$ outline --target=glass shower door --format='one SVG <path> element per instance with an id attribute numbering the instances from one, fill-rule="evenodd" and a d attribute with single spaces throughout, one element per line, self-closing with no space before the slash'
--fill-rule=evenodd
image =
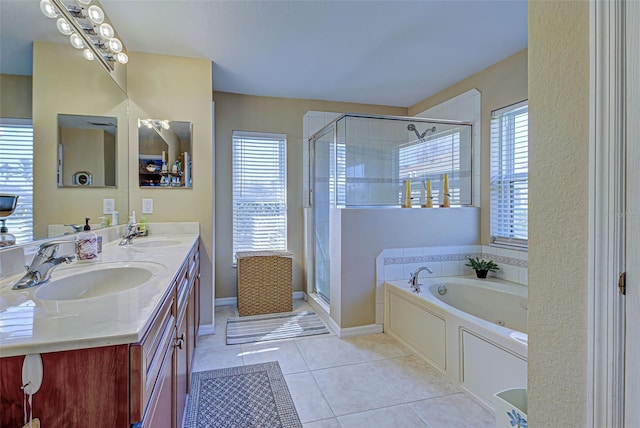
<path id="1" fill-rule="evenodd" d="M 328 303 L 330 299 L 330 255 L 329 251 L 330 237 L 329 219 L 332 203 L 335 199 L 333 193 L 335 186 L 332 185 L 334 164 L 334 129 L 330 128 L 324 134 L 318 135 L 313 143 L 314 164 L 313 169 L 313 196 L 314 262 L 314 291 Z"/>

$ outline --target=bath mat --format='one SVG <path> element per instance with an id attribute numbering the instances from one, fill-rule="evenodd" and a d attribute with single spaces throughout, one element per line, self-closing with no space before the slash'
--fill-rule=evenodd
<path id="1" fill-rule="evenodd" d="M 280 368 L 276 361 L 267 363 L 199 372 L 193 372 L 191 380 L 191 390 L 188 400 L 184 428 L 201 428 L 208 427 L 215 428 L 244 427 L 248 428 L 261 427 L 301 428 L 302 426 Z"/>
<path id="2" fill-rule="evenodd" d="M 330 333 L 318 315 L 310 311 L 302 311 L 300 312 L 294 312 L 260 315 L 237 318 L 231 318 L 227 320 L 226 341 L 227 345 L 282 339 Z"/>

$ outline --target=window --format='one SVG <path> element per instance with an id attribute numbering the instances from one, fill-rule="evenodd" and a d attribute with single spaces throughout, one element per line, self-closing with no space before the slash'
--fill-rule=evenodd
<path id="1" fill-rule="evenodd" d="M 399 160 L 399 179 L 404 180 L 419 177 L 424 180 L 431 179 L 433 187 L 433 197 L 436 204 L 440 197 L 440 189 L 444 174 L 449 174 L 449 191 L 451 205 L 470 204 L 470 192 L 463 196 L 461 192 L 463 177 L 470 178 L 470 164 L 461 168 L 460 145 L 461 133 L 457 130 L 448 130 L 442 133 L 433 135 L 422 141 L 418 140 L 400 146 L 398 154 Z M 415 201 L 419 201 L 420 186 L 413 182 L 412 195 Z M 398 204 L 402 201 L 404 195 L 400 192 Z"/>
<path id="2" fill-rule="evenodd" d="M 31 120 L 17 119 L 0 119 L 0 193 L 18 194 L 19 198 L 16 210 L 10 217 L 5 218 L 9 232 L 15 236 L 17 243 L 25 243 L 33 240 L 33 128 Z"/>
<path id="3" fill-rule="evenodd" d="M 491 129 L 491 171 L 490 180 L 491 216 L 491 243 L 517 247 L 527 247 L 528 231 L 528 109 L 527 100 L 520 103 L 492 112 Z"/>
<path id="4" fill-rule="evenodd" d="M 286 135 L 233 131 L 233 150 L 233 247 L 234 261 L 236 252 L 241 251 L 276 250 L 286 250 L 287 233 L 286 198 Z"/>

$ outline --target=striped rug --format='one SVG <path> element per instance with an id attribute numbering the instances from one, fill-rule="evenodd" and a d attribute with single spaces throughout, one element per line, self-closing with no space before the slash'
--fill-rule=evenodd
<path id="1" fill-rule="evenodd" d="M 318 315 L 310 311 L 302 311 L 300 312 L 294 312 L 260 315 L 237 318 L 231 318 L 227 320 L 226 343 L 229 345 L 274 340 L 330 333 Z"/>

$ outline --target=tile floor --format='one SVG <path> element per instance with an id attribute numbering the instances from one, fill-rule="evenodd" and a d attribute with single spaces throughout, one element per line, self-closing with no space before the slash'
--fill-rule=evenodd
<path id="1" fill-rule="evenodd" d="M 304 428 L 347 428 L 460 427 L 495 427 L 495 417 L 463 393 L 434 368 L 417 357 L 408 349 L 387 335 L 381 334 L 342 339 L 330 334 L 281 341 L 227 346 L 225 342 L 226 319 L 237 316 L 236 307 L 224 306 L 215 309 L 216 334 L 198 338 L 193 371 L 200 371 L 273 361 L 279 362 Z M 305 301 L 294 301 L 294 310 L 313 310 Z"/>

